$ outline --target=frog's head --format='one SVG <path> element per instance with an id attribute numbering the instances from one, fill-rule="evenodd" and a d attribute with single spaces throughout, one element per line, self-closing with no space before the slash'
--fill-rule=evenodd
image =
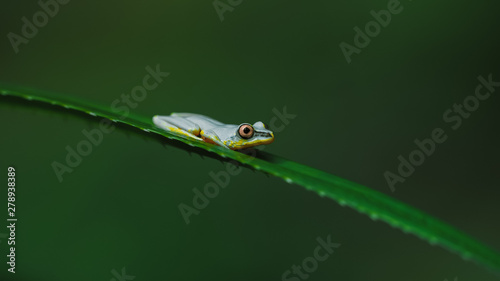
<path id="1" fill-rule="evenodd" d="M 232 139 L 223 143 L 228 147 L 233 150 L 239 149 L 243 149 L 251 147 L 260 145 L 269 144 L 274 141 L 274 135 L 272 131 L 270 131 L 264 123 L 259 121 L 252 125 L 247 123 L 244 123 L 238 126 Z"/>

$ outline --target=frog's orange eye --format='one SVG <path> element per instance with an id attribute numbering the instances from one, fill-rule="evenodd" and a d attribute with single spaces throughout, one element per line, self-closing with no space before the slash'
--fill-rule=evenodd
<path id="1" fill-rule="evenodd" d="M 239 127 L 238 132 L 241 137 L 245 139 L 248 139 L 252 137 L 254 133 L 254 130 L 252 126 L 248 124 L 244 124 Z"/>

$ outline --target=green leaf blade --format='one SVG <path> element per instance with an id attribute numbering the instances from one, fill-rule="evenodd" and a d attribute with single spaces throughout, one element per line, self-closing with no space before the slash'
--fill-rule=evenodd
<path id="1" fill-rule="evenodd" d="M 500 273 L 500 254 L 465 234 L 446 224 L 418 210 L 381 193 L 361 185 L 322 171 L 264 152 L 258 152 L 257 156 L 253 157 L 237 151 L 233 151 L 211 144 L 188 139 L 182 136 L 161 130 L 155 127 L 151 120 L 152 116 L 143 116 L 131 114 L 125 118 L 107 107 L 73 99 L 63 96 L 23 87 L 0 84 L 0 93 L 5 96 L 11 96 L 50 104 L 63 107 L 118 122 L 175 140 L 180 141 L 188 145 L 214 153 L 222 157 L 232 159 L 255 169 L 281 178 L 290 183 L 294 183 L 315 192 L 321 196 L 331 198 L 343 206 L 348 206 L 376 220 L 383 221 L 394 227 L 402 230 L 406 233 L 411 233 L 432 244 L 440 245 L 468 260 L 472 260 L 487 267 L 496 273 Z"/>

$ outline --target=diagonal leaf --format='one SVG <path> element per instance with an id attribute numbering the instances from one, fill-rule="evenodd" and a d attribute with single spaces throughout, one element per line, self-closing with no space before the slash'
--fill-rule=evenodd
<path id="1" fill-rule="evenodd" d="M 261 151 L 255 151 L 254 157 L 237 151 L 233 151 L 214 145 L 189 139 L 172 133 L 160 130 L 154 126 L 150 116 L 129 115 L 124 119 L 108 107 L 89 103 L 50 93 L 23 87 L 0 84 L 0 93 L 4 96 L 11 96 L 55 105 L 109 119 L 118 122 L 175 140 L 182 142 L 192 147 L 208 151 L 224 158 L 232 159 L 252 168 L 284 179 L 289 183 L 295 183 L 326 197 L 333 199 L 343 206 L 348 206 L 374 219 L 378 219 L 406 232 L 414 234 L 422 239 L 434 244 L 440 245 L 468 260 L 472 260 L 498 273 L 500 272 L 500 254 L 495 251 L 454 228 L 418 210 L 381 193 L 356 183 L 346 180 L 325 172 Z"/>

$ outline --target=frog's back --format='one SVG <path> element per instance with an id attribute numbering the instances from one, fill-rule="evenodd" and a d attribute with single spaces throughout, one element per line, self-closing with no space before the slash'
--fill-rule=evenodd
<path id="1" fill-rule="evenodd" d="M 171 116 L 180 117 L 196 124 L 200 127 L 201 130 L 209 130 L 215 127 L 217 127 L 225 125 L 225 124 L 221 122 L 207 116 L 199 114 L 189 113 L 172 113 Z"/>

